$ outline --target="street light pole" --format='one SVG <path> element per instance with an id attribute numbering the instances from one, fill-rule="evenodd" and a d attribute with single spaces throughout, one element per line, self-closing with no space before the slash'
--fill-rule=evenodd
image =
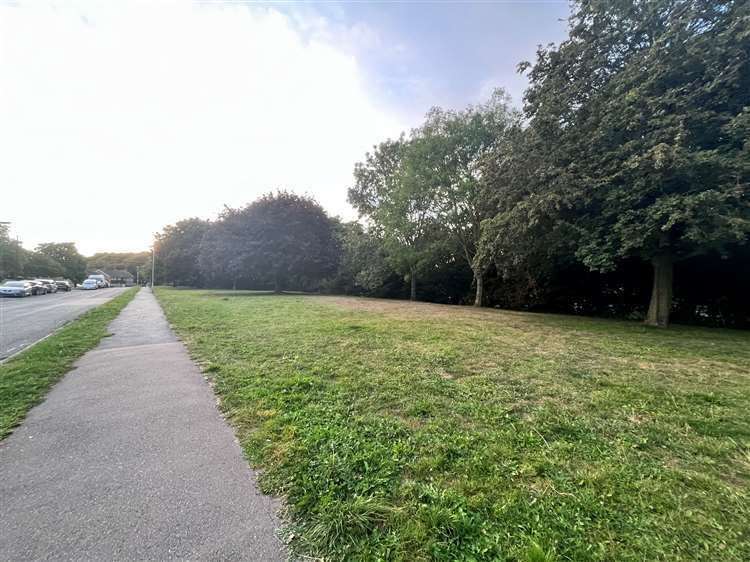
<path id="1" fill-rule="evenodd" d="M 155 247 L 156 246 L 152 247 L 152 267 L 151 284 L 152 292 L 155 286 Z"/>

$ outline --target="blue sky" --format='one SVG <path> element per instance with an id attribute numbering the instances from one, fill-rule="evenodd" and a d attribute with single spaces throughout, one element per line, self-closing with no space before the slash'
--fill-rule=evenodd
<path id="1" fill-rule="evenodd" d="M 381 99 L 412 119 L 423 114 L 432 105 L 459 107 L 485 98 L 494 87 L 502 86 L 510 93 L 517 105 L 521 105 L 526 79 L 515 70 L 519 62 L 534 59 L 537 46 L 565 40 L 570 9 L 567 0 L 523 0 L 490 2 L 331 2 L 311 4 L 295 3 L 269 3 L 270 6 L 284 10 L 300 23 L 300 28 L 314 37 L 324 25 L 332 36 L 345 37 L 346 47 L 352 50 L 365 68 L 369 84 Z M 320 18 L 327 23 L 313 24 Z"/>
<path id="2" fill-rule="evenodd" d="M 459 108 L 486 98 L 495 86 L 504 86 L 519 105 L 526 80 L 515 71 L 518 62 L 534 58 L 537 45 L 564 40 L 568 7 L 566 2 L 358 2 L 294 3 L 170 0 L 0 0 L 0 185 L 4 192 L 35 194 L 3 200 L 1 221 L 12 221 L 12 232 L 29 248 L 46 241 L 74 241 L 83 253 L 148 249 L 155 231 L 186 217 L 214 218 L 225 205 L 242 206 L 269 190 L 283 188 L 313 195 L 330 214 L 353 220 L 356 215 L 345 199 L 354 166 L 374 144 L 417 126 L 431 105 Z"/>

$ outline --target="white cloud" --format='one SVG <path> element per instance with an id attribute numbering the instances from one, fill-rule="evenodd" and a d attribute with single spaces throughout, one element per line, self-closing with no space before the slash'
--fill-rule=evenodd
<path id="1" fill-rule="evenodd" d="M 230 4 L 210 5 L 185 2 L 110 2 L 28 2 L 0 7 L 0 220 L 11 220 L 27 247 L 43 241 L 75 241 L 83 252 L 145 249 L 149 245 L 152 233 L 166 224 L 190 216 L 212 217 L 226 204 L 238 207 L 270 189 L 281 187 L 314 194 L 331 213 L 352 215 L 344 199 L 354 163 L 376 142 L 407 128 L 374 101 L 355 57 L 326 39 L 304 39 L 289 18 L 276 10 Z"/>

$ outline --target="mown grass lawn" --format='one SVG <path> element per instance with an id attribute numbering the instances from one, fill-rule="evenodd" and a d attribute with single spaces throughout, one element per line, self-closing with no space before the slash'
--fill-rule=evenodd
<path id="1" fill-rule="evenodd" d="M 273 296 L 160 289 L 158 295 L 172 324 L 209 375 L 250 460 L 262 469 L 263 490 L 286 497 L 292 546 L 297 552 L 328 559 L 403 560 L 750 560 L 750 333 L 678 327 L 663 331 L 625 322 L 333 297 Z"/>
<path id="2" fill-rule="evenodd" d="M 85 353 L 95 347 L 107 334 L 107 326 L 134 297 L 139 288 L 133 288 L 105 303 L 85 313 L 46 339 L 32 346 L 15 357 L 0 365 L 0 439 L 6 437 L 21 422 L 32 407 L 42 401 L 49 389 L 71 369 L 75 361 Z"/>

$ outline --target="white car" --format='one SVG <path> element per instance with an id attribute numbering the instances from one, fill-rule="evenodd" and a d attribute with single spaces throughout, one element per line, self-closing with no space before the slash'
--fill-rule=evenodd
<path id="1" fill-rule="evenodd" d="M 85 279 L 81 285 L 81 289 L 86 290 L 94 290 L 99 288 L 99 280 L 95 279 Z"/>

